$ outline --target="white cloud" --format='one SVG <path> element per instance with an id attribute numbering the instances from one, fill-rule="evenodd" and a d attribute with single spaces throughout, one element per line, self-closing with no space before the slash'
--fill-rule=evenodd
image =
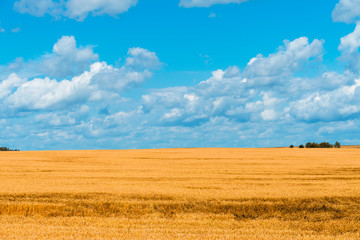
<path id="1" fill-rule="evenodd" d="M 90 65 L 98 60 L 98 54 L 94 53 L 92 47 L 77 47 L 76 41 L 74 36 L 63 36 L 54 44 L 52 52 L 44 55 L 34 60 L 25 61 L 22 59 L 18 59 L 12 63 L 5 66 L 0 66 L 1 71 L 0 75 L 7 76 L 15 71 L 20 77 L 27 78 L 31 78 L 45 75 L 51 78 L 61 79 L 71 77 L 80 74 L 89 69 Z M 129 48 L 125 65 L 119 68 L 109 66 L 95 77 L 94 81 L 102 85 L 104 89 L 111 89 L 122 90 L 139 85 L 152 76 L 152 70 L 157 69 L 162 65 L 155 53 L 143 48 Z"/>
<path id="2" fill-rule="evenodd" d="M 251 59 L 244 71 L 244 75 L 248 80 L 248 84 L 257 84 L 264 85 L 273 83 L 280 80 L 281 77 L 289 77 L 312 59 L 322 57 L 323 49 L 323 41 L 315 39 L 310 44 L 308 38 L 304 37 L 301 37 L 292 41 L 284 41 L 284 46 L 279 48 L 277 52 L 266 57 L 265 57 L 260 54 L 256 57 Z"/>
<path id="3" fill-rule="evenodd" d="M 118 126 L 120 125 L 129 124 L 129 118 L 130 118 L 136 114 L 136 112 L 132 111 L 130 112 L 118 112 L 114 114 L 106 116 L 104 119 L 104 124 L 108 127 Z"/>
<path id="4" fill-rule="evenodd" d="M 339 50 L 341 51 L 345 51 L 352 52 L 357 51 L 360 45 L 360 21 L 356 26 L 355 30 L 351 33 L 346 36 L 341 38 L 341 42 L 339 46 Z"/>
<path id="5" fill-rule="evenodd" d="M 124 65 L 118 68 L 103 62 L 97 62 L 89 64 L 99 57 L 93 52 L 91 48 L 77 48 L 74 36 L 64 36 L 55 43 L 53 49 L 53 53 L 42 56 L 40 60 L 27 62 L 19 61 L 3 67 L 7 71 L 15 72 L 0 82 L 0 97 L 3 108 L 12 109 L 16 111 L 37 111 L 62 110 L 72 106 L 79 106 L 87 102 L 102 102 L 113 101 L 113 99 L 120 99 L 119 93 L 130 88 L 138 86 L 151 77 L 153 68 L 158 67 L 160 63 L 155 53 L 145 49 L 139 48 L 131 48 L 128 52 L 128 59 Z M 55 79 L 54 76 L 66 75 L 74 76 L 69 80 L 65 79 Z M 43 74 L 47 77 L 32 77 Z M 27 77 L 20 77 L 24 75 Z"/>
<path id="6" fill-rule="evenodd" d="M 115 16 L 121 13 L 128 11 L 128 9 L 136 5 L 138 0 L 93 0 L 92 1 L 86 0 L 68 0 L 66 3 L 66 9 L 65 15 L 71 18 L 75 19 L 82 20 L 90 13 L 93 15 L 102 15 L 106 14 L 111 16 Z"/>
<path id="7" fill-rule="evenodd" d="M 108 99 L 119 97 L 118 92 L 138 85 L 151 77 L 151 72 L 147 69 L 142 72 L 138 72 L 127 67 L 116 68 L 104 62 L 96 62 L 90 66 L 90 71 L 86 71 L 79 75 L 74 77 L 70 80 L 64 80 L 58 81 L 54 79 L 47 78 L 38 78 L 28 81 L 20 80 L 16 75 L 12 75 L 6 80 L 0 83 L 0 88 L 4 89 L 5 96 L 9 94 L 11 90 L 17 87 L 13 92 L 5 101 L 6 105 L 11 108 L 27 110 L 46 110 L 63 109 L 68 106 L 82 104 L 89 101 L 102 101 Z"/>
<path id="8" fill-rule="evenodd" d="M 97 73 L 96 69 L 91 71 L 83 73 L 82 75 L 75 77 L 70 81 L 68 80 L 63 80 L 59 82 L 48 78 L 43 79 L 39 78 L 23 83 L 14 93 L 10 95 L 6 101 L 7 105 L 13 108 L 17 108 L 31 110 L 58 109 L 74 103 L 82 102 L 90 97 L 92 90 L 90 86 L 91 78 Z"/>
<path id="9" fill-rule="evenodd" d="M 170 112 L 163 113 L 165 114 L 163 115 L 161 120 L 170 121 L 176 120 L 181 117 L 182 117 L 183 113 L 183 110 L 182 110 L 178 108 L 174 108 L 170 110 Z"/>
<path id="10" fill-rule="evenodd" d="M 180 0 L 179 6 L 186 7 L 186 8 L 199 7 L 209 7 L 213 5 L 220 4 L 226 4 L 235 3 L 239 4 L 247 1 L 249 0 Z"/>
<path id="11" fill-rule="evenodd" d="M 215 69 L 208 79 L 193 86 L 187 86 L 147 90 L 140 100 L 130 97 L 125 100 L 120 95 L 123 91 L 141 85 L 161 64 L 155 52 L 140 48 L 130 48 L 122 66 L 113 66 L 105 62 L 97 62 L 97 56 L 90 47 L 77 47 L 75 37 L 62 37 L 54 46 L 52 52 L 37 59 L 28 61 L 18 60 L 3 68 L 12 73 L 0 78 L 0 101 L 2 117 L 17 117 L 6 121 L 7 126 L 11 121 L 12 127 L 2 128 L 1 132 L 2 136 L 13 137 L 18 143 L 33 149 L 41 148 L 39 142 L 46 148 L 62 148 L 66 146 L 78 148 L 115 148 L 223 146 L 276 146 L 305 143 L 307 136 L 333 136 L 339 137 L 342 130 L 318 129 L 323 126 L 335 126 L 335 121 L 347 128 L 346 121 L 352 121 L 358 125 L 360 93 L 360 82 L 355 80 L 359 75 L 349 71 L 339 73 L 332 71 L 323 72 L 313 77 L 301 77 L 304 66 L 313 67 L 314 59 L 321 59 L 323 52 L 323 41 L 319 40 L 310 41 L 305 37 L 286 42 L 272 54 L 265 56 L 259 55 L 251 59 L 243 69 L 233 66 L 223 69 Z M 55 63 L 70 61 L 66 69 L 72 69 L 84 61 L 83 70 L 67 71 L 71 78 L 56 78 L 50 75 L 33 77 L 40 72 L 39 65 L 47 61 Z M 343 37 L 341 51 L 358 51 L 357 37 Z M 36 72 L 25 77 L 25 72 Z M 33 146 L 30 138 L 35 139 Z M 47 73 L 52 73 L 47 66 Z"/>
<path id="12" fill-rule="evenodd" d="M 292 77 L 288 79 L 287 84 L 282 85 L 281 88 L 285 95 L 287 94 L 291 94 L 293 98 L 300 98 L 304 95 L 318 91 L 325 92 L 340 88 L 341 87 L 347 85 L 353 85 L 355 77 L 351 71 L 346 71 L 342 74 L 333 71 L 331 72 L 323 72 L 320 76 L 316 76 L 311 78 L 305 77 Z"/>
<path id="13" fill-rule="evenodd" d="M 19 12 L 22 13 L 26 13 L 39 17 L 43 16 L 47 14 L 58 17 L 61 13 L 63 11 L 62 7 L 62 3 L 58 1 L 48 0 L 19 0 L 21 1 L 16 1 L 14 4 L 14 9 Z"/>
<path id="14" fill-rule="evenodd" d="M 54 45 L 52 52 L 44 55 L 34 60 L 25 61 L 22 59 L 18 59 L 14 62 L 5 66 L 0 66 L 1 74 L 4 75 L 16 72 L 19 76 L 28 78 L 32 77 L 43 76 L 43 75 L 56 78 L 61 78 L 70 77 L 81 73 L 89 68 L 90 64 L 98 60 L 98 55 L 94 53 L 92 47 L 77 47 L 74 36 L 63 36 Z"/>
<path id="15" fill-rule="evenodd" d="M 49 123 L 49 125 L 54 126 L 75 125 L 74 124 L 76 123 L 76 119 L 71 116 L 71 114 L 60 115 L 57 113 L 49 113 L 45 114 L 41 114 L 36 116 L 35 119 L 36 120 L 43 123 Z"/>
<path id="16" fill-rule="evenodd" d="M 161 64 L 158 58 L 155 53 L 145 49 L 137 47 L 138 48 L 130 48 L 128 51 L 128 56 L 126 59 L 126 64 L 134 69 L 154 69 L 158 68 Z"/>
<path id="17" fill-rule="evenodd" d="M 314 93 L 305 98 L 292 102 L 289 109 L 296 117 L 302 120 L 309 121 L 338 121 L 345 120 L 355 114 L 359 114 L 360 112 L 359 99 L 360 101 L 360 80 L 356 80 L 354 84 L 349 86 L 343 86 L 339 88 L 332 91 L 326 92 L 321 94 L 317 92 Z"/>
<path id="18" fill-rule="evenodd" d="M 35 116 L 35 122 L 38 122 L 44 125 L 51 125 L 47 127 L 56 126 L 56 127 L 63 126 L 67 126 L 74 125 L 78 123 L 84 118 L 87 116 L 90 110 L 89 106 L 83 104 L 80 108 L 74 111 L 67 110 L 47 113 L 42 113 Z M 43 132 L 42 135 L 44 135 Z"/>
<path id="19" fill-rule="evenodd" d="M 332 14 L 333 19 L 335 22 L 356 23 L 355 30 L 351 33 L 341 38 L 341 42 L 338 48 L 339 51 L 341 51 L 341 55 L 340 59 L 347 64 L 347 68 L 357 74 L 360 70 L 360 56 L 359 52 L 360 42 L 360 0 L 341 0 L 336 6 Z"/>
<path id="20" fill-rule="evenodd" d="M 112 66 L 107 66 L 109 67 L 100 72 L 94 77 L 93 82 L 102 88 L 107 90 L 114 91 L 121 91 L 126 90 L 130 88 L 137 87 L 143 83 L 147 79 L 152 77 L 152 72 L 147 69 L 141 71 L 137 71 L 133 69 L 126 66 L 119 68 L 115 68 Z"/>
<path id="21" fill-rule="evenodd" d="M 341 42 L 338 48 L 340 52 L 341 51 L 342 55 L 340 59 L 348 64 L 348 68 L 353 71 L 355 72 L 359 72 L 360 68 L 360 55 L 358 50 L 360 46 L 360 22 L 357 22 L 355 30 L 351 33 L 346 36 L 341 38 Z"/>
<path id="22" fill-rule="evenodd" d="M 34 16 L 40 17 L 48 14 L 56 18 L 65 17 L 75 19 L 81 21 L 85 19 L 89 14 L 96 16 L 97 15 L 106 15 L 115 16 L 127 11 L 130 8 L 136 5 L 138 0 L 72 0 L 57 1 L 55 0 L 21 0 L 14 3 L 15 10 L 21 13 L 26 13 L 30 14 Z"/>
<path id="23" fill-rule="evenodd" d="M 356 21 L 360 20 L 360 0 L 340 0 L 340 1 L 336 6 L 334 10 L 333 9 L 332 17 L 335 22 L 339 22 L 352 23 Z"/>
<path id="24" fill-rule="evenodd" d="M 93 82 L 97 84 L 103 88 L 103 89 L 121 91 L 141 85 L 145 80 L 152 77 L 152 70 L 158 69 L 161 63 L 155 53 L 143 48 L 130 48 L 128 51 L 128 56 L 125 61 L 125 65 L 120 68 L 115 68 L 111 66 L 95 76 Z"/>
<path id="25" fill-rule="evenodd" d="M 178 104 L 184 101 L 184 95 L 187 93 L 188 89 L 187 87 L 175 87 L 173 88 L 166 88 L 152 91 L 151 93 L 142 96 L 143 107 L 145 111 L 150 111 L 158 107 L 172 108 L 180 105 Z"/>
<path id="26" fill-rule="evenodd" d="M 26 81 L 27 80 L 19 78 L 16 74 L 11 74 L 7 79 L 0 82 L 0 99 L 1 99 L 7 96 L 16 88 Z"/>
<path id="27" fill-rule="evenodd" d="M 48 54 L 42 57 L 42 60 L 38 67 L 41 68 L 41 72 L 46 75 L 57 77 L 64 77 L 73 75 L 82 72 L 89 67 L 90 64 L 98 59 L 98 55 L 94 53 L 92 47 L 77 48 L 75 38 L 72 36 L 64 36 L 54 45 L 52 54 Z"/>
<path id="28" fill-rule="evenodd" d="M 277 116 L 277 114 L 274 109 L 268 109 L 264 110 L 262 113 L 261 111 L 261 117 L 264 119 L 262 120 L 268 121 L 272 121 L 276 120 Z"/>
<path id="29" fill-rule="evenodd" d="M 337 89 L 337 88 L 348 85 L 352 85 L 353 84 L 355 79 L 353 74 L 349 71 L 345 71 L 344 74 L 339 74 L 335 72 L 326 72 L 322 74 L 320 78 L 315 81 L 311 81 L 307 83 L 312 85 L 313 87 L 317 89 L 323 89 L 324 91 Z"/>
<path id="30" fill-rule="evenodd" d="M 251 60 L 242 72 L 236 65 L 223 70 L 219 69 L 213 72 L 210 78 L 193 87 L 171 88 L 156 90 L 143 96 L 143 109 L 153 115 L 159 115 L 154 121 L 162 121 L 167 124 L 186 126 L 203 124 L 215 117 L 225 117 L 237 122 L 258 121 L 273 121 L 287 118 L 285 108 L 292 99 L 301 98 L 305 93 L 310 92 L 321 84 L 314 84 L 314 79 L 294 78 L 293 75 L 304 65 L 311 63 L 314 58 L 321 58 L 323 51 L 323 41 L 315 40 L 310 43 L 305 36 L 291 41 L 285 41 L 285 45 L 279 48 L 275 53 L 266 57 L 259 55 Z M 330 72 L 315 80 L 330 89 L 343 84 L 350 82 L 352 75 L 342 76 Z M 306 90 L 300 89 L 308 85 Z"/>

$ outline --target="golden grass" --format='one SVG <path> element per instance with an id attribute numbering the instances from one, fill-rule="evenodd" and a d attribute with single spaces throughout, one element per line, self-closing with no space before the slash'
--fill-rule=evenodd
<path id="1" fill-rule="evenodd" d="M 360 239 L 360 149 L 355 148 L 333 149 L 295 149 L 280 148 L 276 149 L 179 149 L 155 150 L 97 151 L 0 152 L 0 239 L 266 239 Z"/>
<path id="2" fill-rule="evenodd" d="M 360 145 L 345 145 L 341 147 L 347 149 L 352 148 L 360 148 Z"/>

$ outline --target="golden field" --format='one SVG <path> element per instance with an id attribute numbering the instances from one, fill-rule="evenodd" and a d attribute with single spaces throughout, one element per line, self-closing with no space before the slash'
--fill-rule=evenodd
<path id="1" fill-rule="evenodd" d="M 340 149 L 292 149 L 288 148 L 266 149 L 178 149 L 156 150 L 79 151 L 0 152 L 0 239 L 218 239 L 360 239 L 360 149 L 347 147 Z"/>

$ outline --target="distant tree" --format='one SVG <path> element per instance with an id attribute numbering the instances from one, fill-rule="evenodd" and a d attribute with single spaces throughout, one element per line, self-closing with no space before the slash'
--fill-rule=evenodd
<path id="1" fill-rule="evenodd" d="M 320 148 L 320 145 L 317 143 L 313 142 L 311 145 L 312 148 Z"/>
<path id="2" fill-rule="evenodd" d="M 314 143 L 309 142 L 307 143 L 306 144 L 306 148 L 331 148 L 335 147 L 336 148 L 340 148 L 341 146 L 339 142 L 336 142 L 335 145 L 333 145 L 327 142 L 321 142 L 320 144 L 318 143 L 312 142 Z"/>
<path id="3" fill-rule="evenodd" d="M 290 148 L 294 148 L 294 145 L 290 145 Z"/>
<path id="4" fill-rule="evenodd" d="M 341 148 L 341 145 L 337 140 L 334 146 L 336 148 Z"/>
<path id="5" fill-rule="evenodd" d="M 322 148 L 331 148 L 334 146 L 327 142 L 323 142 L 319 144 L 319 147 Z"/>
<path id="6" fill-rule="evenodd" d="M 299 148 L 304 148 L 304 145 L 299 145 Z"/>
<path id="7" fill-rule="evenodd" d="M 0 151 L 19 151 L 19 149 L 11 149 L 7 147 L 0 147 Z"/>

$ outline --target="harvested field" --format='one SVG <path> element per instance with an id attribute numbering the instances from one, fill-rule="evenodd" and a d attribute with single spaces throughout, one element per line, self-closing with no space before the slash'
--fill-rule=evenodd
<path id="1" fill-rule="evenodd" d="M 179 149 L 157 150 L 95 151 L 0 152 L 0 239 L 218 239 L 360 239 L 360 149 L 354 148 L 330 149 L 297 149 L 280 148 L 276 149 Z"/>

